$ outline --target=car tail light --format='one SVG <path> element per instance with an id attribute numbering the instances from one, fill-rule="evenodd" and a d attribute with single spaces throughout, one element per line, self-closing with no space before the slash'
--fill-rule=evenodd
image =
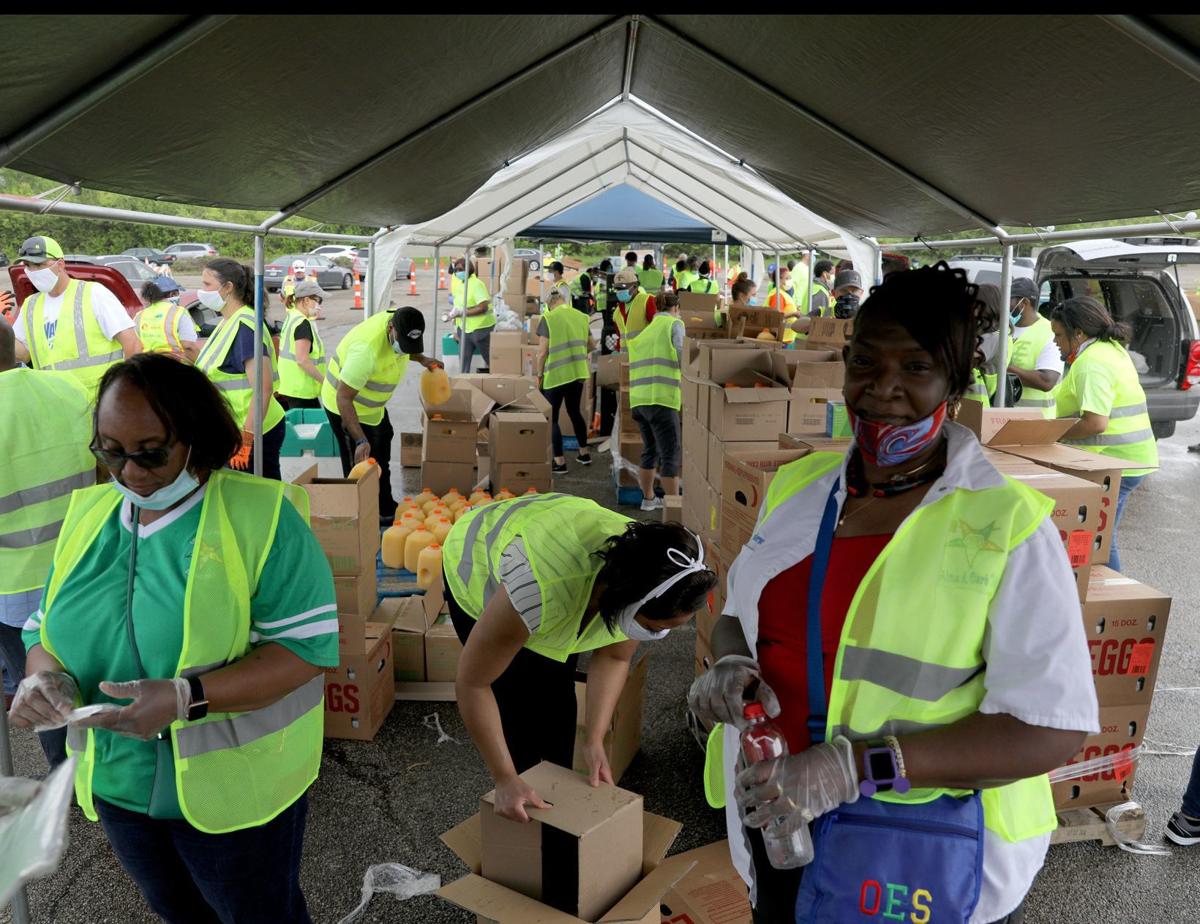
<path id="1" fill-rule="evenodd" d="M 1182 390 L 1187 390 L 1196 385 L 1200 385 L 1200 340 L 1191 342 L 1184 375 L 1178 387 Z"/>

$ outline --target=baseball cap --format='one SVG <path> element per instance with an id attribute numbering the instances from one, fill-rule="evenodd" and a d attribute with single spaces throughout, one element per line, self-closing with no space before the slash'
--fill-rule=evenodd
<path id="1" fill-rule="evenodd" d="M 1023 298 L 1029 299 L 1035 306 L 1039 299 L 1039 291 L 1032 279 L 1025 277 L 1017 277 L 1012 280 L 1011 289 L 1011 299 L 1015 300 Z"/>
<path id="2" fill-rule="evenodd" d="M 36 236 L 27 239 L 23 242 L 18 253 L 17 260 L 29 263 L 38 264 L 52 260 L 63 259 L 63 252 L 57 241 L 47 236 Z"/>
<path id="3" fill-rule="evenodd" d="M 836 275 L 834 285 L 835 291 L 847 287 L 854 287 L 862 289 L 863 287 L 861 274 L 855 270 L 844 270 Z"/>
<path id="4" fill-rule="evenodd" d="M 420 311 L 410 306 L 404 306 L 394 310 L 391 314 L 390 325 L 395 332 L 402 352 L 406 354 L 417 354 L 423 352 L 423 339 L 425 328 L 425 320 Z"/>
<path id="5" fill-rule="evenodd" d="M 631 268 L 626 267 L 614 275 L 614 286 L 638 285 L 639 281 L 636 271 Z"/>
<path id="6" fill-rule="evenodd" d="M 181 287 L 176 279 L 170 276 L 164 275 L 158 275 L 153 281 L 154 286 L 164 295 L 169 295 L 181 291 Z"/>
<path id="7" fill-rule="evenodd" d="M 550 271 L 558 272 L 560 275 L 564 273 L 564 266 L 560 261 L 555 261 L 548 264 L 546 268 Z"/>
<path id="8" fill-rule="evenodd" d="M 295 283 L 294 292 L 295 298 L 316 297 L 322 300 L 327 295 L 315 280 L 307 279 L 306 280 Z"/>

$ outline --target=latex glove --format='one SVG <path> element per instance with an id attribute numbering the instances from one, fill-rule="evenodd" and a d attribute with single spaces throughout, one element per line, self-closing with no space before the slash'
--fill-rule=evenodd
<path id="1" fill-rule="evenodd" d="M 191 702 L 190 684 L 183 678 L 120 682 L 102 681 L 99 685 L 100 691 L 115 699 L 131 699 L 130 705 L 114 711 L 105 711 L 73 723 L 82 728 L 104 728 L 122 735 L 143 740 L 151 740 L 174 721 L 185 721 Z"/>
<path id="2" fill-rule="evenodd" d="M 606 751 L 602 742 L 585 744 L 583 754 L 588 770 L 588 776 L 591 786 L 597 787 L 602 783 L 615 784 Z"/>
<path id="3" fill-rule="evenodd" d="M 448 319 L 454 319 L 462 315 L 462 312 L 456 307 L 450 309 L 448 313 Z"/>
<path id="4" fill-rule="evenodd" d="M 371 455 L 371 448 L 369 442 L 364 442 L 355 446 L 354 457 L 355 464 L 366 461 Z"/>
<path id="5" fill-rule="evenodd" d="M 798 754 L 749 765 L 736 776 L 735 799 L 743 822 L 747 827 L 763 828 L 774 818 L 798 813 L 806 821 L 810 821 L 848 802 L 855 802 L 859 795 L 859 781 L 850 741 L 839 735 L 833 741 L 816 745 Z"/>
<path id="6" fill-rule="evenodd" d="M 514 776 L 497 785 L 495 792 L 495 813 L 511 820 L 527 823 L 531 820 L 524 807 L 527 804 L 535 808 L 547 808 L 551 806 L 542 800 L 533 788 L 518 776 Z"/>
<path id="7" fill-rule="evenodd" d="M 63 672 L 41 671 L 22 679 L 15 694 L 9 717 L 15 726 L 41 732 L 63 727 L 67 722 L 67 718 L 80 696 L 77 684 L 71 676 Z"/>
<path id="8" fill-rule="evenodd" d="M 711 725 L 721 721 L 744 729 L 743 707 L 750 702 L 760 702 L 770 717 L 779 715 L 781 708 L 777 698 L 770 686 L 763 681 L 760 667 L 756 661 L 748 657 L 737 655 L 726 655 L 718 660 L 711 669 L 694 681 L 688 695 L 689 708 L 698 719 Z M 754 695 L 747 699 L 746 692 L 755 685 Z"/>
<path id="9" fill-rule="evenodd" d="M 242 439 L 241 446 L 237 452 L 232 456 L 229 462 L 229 467 L 236 470 L 245 471 L 249 469 L 250 455 L 252 451 L 254 442 L 254 438 L 253 434 L 247 431 L 242 431 Z"/>

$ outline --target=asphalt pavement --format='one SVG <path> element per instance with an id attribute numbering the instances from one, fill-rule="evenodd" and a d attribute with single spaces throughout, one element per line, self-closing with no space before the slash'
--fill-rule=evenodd
<path id="1" fill-rule="evenodd" d="M 467 871 L 437 837 L 476 811 L 479 797 L 492 786 L 452 703 L 398 703 L 372 743 L 327 740 L 320 778 L 311 791 L 302 880 L 314 922 L 337 922 L 359 903 L 364 872 L 373 864 L 394 862 L 437 874 L 447 883 Z M 1200 442 L 1200 420 L 1181 424 L 1175 436 L 1159 443 L 1162 469 L 1147 479 L 1129 501 L 1119 536 L 1126 573 L 1175 597 L 1148 732 L 1149 747 L 1178 746 L 1194 749 L 1200 740 L 1200 695 L 1195 689 L 1200 668 L 1200 626 L 1195 613 L 1200 590 L 1196 532 L 1200 514 L 1200 455 L 1186 452 L 1187 444 Z M 1200 848 L 1174 848 L 1170 857 L 1145 857 L 1091 844 L 1054 846 L 1028 900 L 1027 924 L 1089 924 L 1118 921 L 1170 924 L 1192 920 L 1200 870 Z M 647 647 L 650 659 L 641 750 L 621 784 L 645 796 L 646 809 L 684 824 L 674 851 L 691 849 L 724 837 L 723 819 L 705 805 L 700 784 L 702 756 L 685 726 L 685 696 L 693 674 L 694 627 L 688 626 Z M 116 861 L 100 829 L 72 808 L 69 849 L 58 873 L 29 887 L 34 921 L 61 924 L 139 924 L 156 920 Z M 1159 843 L 1163 826 L 1177 806 L 1191 766 L 1190 757 L 1150 755 L 1141 761 L 1133 794 L 1151 816 L 1147 839 Z M 474 917 L 431 896 L 402 902 L 380 894 L 360 921 L 417 924 L 474 921 Z M 558 489 L 614 504 L 609 456 L 597 453 L 591 469 L 580 468 L 568 453 L 571 472 L 557 481 Z M 361 315 L 349 309 L 349 294 L 335 293 L 327 300 L 321 330 L 330 350 Z M 409 375 L 389 406 L 397 432 L 419 427 L 415 374 Z M 45 761 L 31 733 L 13 732 L 14 758 L 18 774 L 37 776 L 45 772 Z M 392 288 L 397 302 L 422 308 L 432 333 L 432 273 L 418 273 L 419 296 L 411 299 L 403 282 Z M 401 475 L 396 491 L 418 492 L 418 470 L 398 468 L 399 441 L 392 464 Z M 435 713 L 454 742 L 441 742 L 424 720 Z"/>

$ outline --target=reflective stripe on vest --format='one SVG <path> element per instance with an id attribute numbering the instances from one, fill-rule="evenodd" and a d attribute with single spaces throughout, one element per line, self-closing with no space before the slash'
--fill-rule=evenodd
<path id="1" fill-rule="evenodd" d="M 614 321 L 621 335 L 622 341 L 626 343 L 639 335 L 647 327 L 646 312 L 646 307 L 650 297 L 648 293 L 640 291 L 627 303 L 619 303 L 613 314 Z"/>
<path id="2" fill-rule="evenodd" d="M 548 330 L 549 349 L 544 369 L 543 387 L 549 389 L 588 378 L 587 347 L 589 332 L 588 316 L 568 305 L 560 305 L 544 315 Z"/>
<path id="3" fill-rule="evenodd" d="M 94 388 L 108 367 L 125 357 L 119 342 L 106 337 L 92 309 L 93 287 L 99 284 L 71 279 L 63 295 L 52 346 L 45 334 L 45 311 L 46 293 L 38 293 L 27 299 L 21 313 L 25 320 L 26 343 L 33 368 L 70 372 L 74 378 L 86 387 Z M 63 324 L 69 317 L 75 337 L 61 336 Z"/>
<path id="4" fill-rule="evenodd" d="M 382 421 L 385 408 L 409 365 L 409 355 L 395 355 L 388 339 L 387 328 L 393 312 L 382 312 L 355 325 L 340 342 L 333 356 L 329 357 L 324 383 L 321 388 L 320 395 L 323 406 L 334 414 L 340 414 L 337 405 L 337 391 L 340 384 L 339 374 L 351 347 L 362 343 L 373 358 L 371 377 L 358 390 L 352 404 L 361 423 L 374 426 Z"/>
<path id="5" fill-rule="evenodd" d="M 254 384 L 247 373 L 227 373 L 221 370 L 235 341 L 240 326 L 244 325 L 253 333 L 255 326 L 255 312 L 247 306 L 243 306 L 227 318 L 223 318 L 211 337 L 207 340 L 196 361 L 197 368 L 204 372 L 217 388 L 223 392 L 230 404 L 235 421 L 244 430 L 248 425 L 254 394 Z M 277 385 L 279 380 L 278 364 L 273 343 L 264 327 L 263 338 L 263 359 L 270 364 L 273 385 Z M 271 395 L 263 428 L 264 433 L 274 428 L 284 417 L 283 407 Z"/>
<path id="6" fill-rule="evenodd" d="M 4 463 L 0 467 L 0 594 L 17 594 L 43 587 L 52 562 L 55 542 L 60 533 L 72 491 L 96 484 L 96 461 L 87 447 L 91 436 L 91 401 L 87 390 L 71 376 L 48 374 L 28 368 L 15 368 L 0 373 L 0 406 L 9 410 L 0 414 L 0 446 L 4 446 Z"/>
<path id="7" fill-rule="evenodd" d="M 1037 529 L 1053 508 L 1052 500 L 1005 477 L 1003 485 L 969 491 L 953 491 L 917 509 L 906 519 L 869 569 L 853 596 L 839 642 L 830 696 L 826 739 L 840 733 L 856 741 L 943 727 L 976 712 L 985 695 L 983 647 L 991 601 L 1001 583 L 1010 553 Z M 1056 823 L 1048 779 L 1044 775 L 982 791 L 987 826 L 1009 841 L 1023 840 L 1054 829 Z M 769 487 L 758 532 L 765 532 L 773 517 L 789 523 L 789 502 L 808 490 L 827 492 L 844 457 L 839 453 L 817 452 L 781 468 Z M 923 802 L 961 790 L 922 788 L 902 796 L 891 791 L 875 796 L 886 801 Z M 922 633 L 910 631 L 919 617 Z M 790 539 L 804 545 L 804 536 Z"/>
<path id="8" fill-rule="evenodd" d="M 679 410 L 681 406 L 681 378 L 678 353 L 671 337 L 676 325 L 683 327 L 683 320 L 668 314 L 656 314 L 642 334 L 628 343 L 630 386 L 630 404 L 632 408 L 643 406 L 659 406 Z"/>
<path id="9" fill-rule="evenodd" d="M 611 537 L 622 534 L 631 520 L 587 500 L 562 494 L 548 493 L 494 503 L 474 510 L 455 523 L 442 548 L 448 591 L 467 614 L 477 620 L 499 585 L 501 555 L 519 535 L 542 597 L 542 621 L 523 647 L 563 663 L 574 653 L 591 650 L 626 640 L 620 630 L 609 630 L 597 613 L 580 632 L 596 576 L 603 564 L 597 553 Z"/>
<path id="10" fill-rule="evenodd" d="M 174 754 L 176 790 L 181 812 L 192 826 L 206 833 L 223 833 L 265 824 L 298 799 L 315 780 L 319 768 L 323 733 L 323 676 L 318 676 L 266 708 L 243 713 L 212 713 L 197 722 L 171 722 L 170 733 Z M 206 487 L 188 578 L 184 612 L 184 641 L 175 676 L 197 675 L 240 659 L 250 651 L 250 603 L 272 544 L 282 502 L 291 501 L 307 522 L 308 496 L 294 486 L 220 469 L 212 473 Z M 49 629 L 55 616 L 54 601 L 63 582 L 92 546 L 105 522 L 119 507 L 121 497 L 109 484 L 73 494 L 64 535 L 55 552 L 53 580 L 47 590 L 41 629 L 41 644 L 53 655 Z M 68 748 L 80 757 L 75 776 L 76 796 L 87 818 L 97 820 L 91 787 L 95 763 L 95 731 L 68 729 Z"/>
<path id="11" fill-rule="evenodd" d="M 1053 330 L 1049 321 L 1039 315 L 1033 325 L 1027 328 L 1020 328 L 1022 335 L 1011 339 L 1009 364 L 1017 368 L 1030 371 L 1037 371 L 1037 361 L 1043 350 L 1053 338 Z M 1022 396 L 1015 407 L 1029 407 L 1042 409 L 1044 417 L 1053 418 L 1055 403 L 1052 393 L 1023 385 Z"/>
<path id="12" fill-rule="evenodd" d="M 1158 464 L 1157 447 L 1146 403 L 1146 398 L 1136 370 L 1126 350 L 1115 342 L 1091 341 L 1078 355 L 1053 393 L 1056 400 L 1056 412 L 1060 417 L 1081 416 L 1084 409 L 1081 404 L 1088 375 L 1103 375 L 1115 384 L 1112 397 L 1113 404 L 1108 413 L 1108 425 L 1103 433 L 1075 439 L 1062 438 L 1062 442 L 1125 461 L 1124 475 L 1132 476 L 1148 473 Z"/>
<path id="13" fill-rule="evenodd" d="M 327 373 L 324 346 L 315 322 L 293 308 L 289 308 L 280 337 L 279 354 L 279 394 L 299 398 L 314 398 L 320 394 L 321 383 L 313 379 L 298 363 L 295 351 L 296 331 L 305 322 L 309 323 L 312 334 L 309 358 L 323 378 Z"/>
<path id="14" fill-rule="evenodd" d="M 138 332 L 145 352 L 166 352 L 184 356 L 179 327 L 183 314 L 183 308 L 169 301 L 161 301 L 145 307 L 138 317 Z"/>

